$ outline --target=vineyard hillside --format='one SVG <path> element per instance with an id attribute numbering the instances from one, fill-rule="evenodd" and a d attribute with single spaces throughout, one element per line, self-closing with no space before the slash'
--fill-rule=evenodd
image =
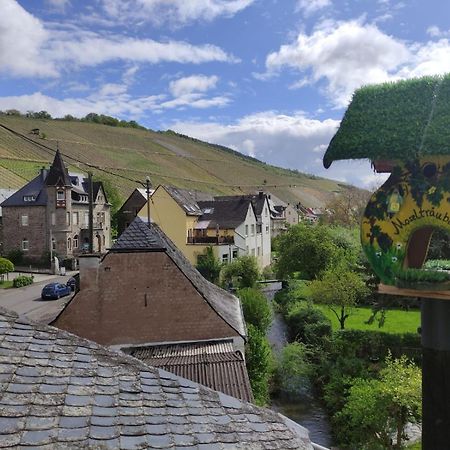
<path id="1" fill-rule="evenodd" d="M 140 129 L 115 127 L 99 124 L 76 121 L 33 119 L 15 116 L 0 116 L 0 188 L 18 188 L 36 175 L 41 167 L 49 165 L 58 146 L 70 171 L 86 173 L 90 169 L 98 178 L 109 179 L 117 188 L 123 200 L 150 175 L 152 185 L 169 184 L 182 188 L 195 189 L 221 195 L 248 193 L 263 189 L 290 203 L 302 202 L 306 206 L 317 207 L 324 206 L 331 195 L 348 188 L 338 182 L 272 166 L 224 147 L 210 144 L 169 131 L 161 132 Z"/>

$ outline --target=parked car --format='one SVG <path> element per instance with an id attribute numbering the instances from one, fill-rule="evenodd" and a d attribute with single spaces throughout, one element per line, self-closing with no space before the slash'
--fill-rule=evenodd
<path id="1" fill-rule="evenodd" d="M 41 299 L 45 300 L 46 299 L 57 299 L 61 297 L 66 296 L 71 294 L 71 289 L 69 286 L 59 283 L 52 283 L 45 285 L 42 291 L 41 295 Z"/>

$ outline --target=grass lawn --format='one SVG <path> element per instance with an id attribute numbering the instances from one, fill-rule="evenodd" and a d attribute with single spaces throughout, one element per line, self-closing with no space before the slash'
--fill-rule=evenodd
<path id="1" fill-rule="evenodd" d="M 406 448 L 409 450 L 421 450 L 422 448 L 421 442 L 416 442 L 418 443 L 412 444 Z"/>
<path id="2" fill-rule="evenodd" d="M 361 307 L 359 308 L 353 308 L 350 317 L 346 320 L 345 325 L 346 329 L 369 330 L 376 331 L 380 331 L 388 333 L 405 333 L 407 332 L 416 333 L 417 329 L 420 325 L 420 310 L 412 310 L 408 311 L 395 309 L 387 311 L 384 326 L 380 328 L 378 326 L 378 322 L 374 321 L 371 325 L 365 323 L 371 315 L 371 309 L 368 307 Z M 327 306 L 321 305 L 315 305 L 321 309 L 324 313 L 332 322 L 333 330 L 339 330 L 339 323 L 335 315 Z"/>
<path id="3" fill-rule="evenodd" d="M 13 281 L 8 281 L 6 280 L 2 282 L 0 280 L 0 289 L 2 289 L 11 288 L 13 285 Z"/>

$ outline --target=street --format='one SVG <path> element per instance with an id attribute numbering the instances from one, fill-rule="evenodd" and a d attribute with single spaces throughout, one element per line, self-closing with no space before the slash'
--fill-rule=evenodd
<path id="1" fill-rule="evenodd" d="M 21 288 L 0 289 L 0 307 L 10 310 L 27 317 L 32 320 L 46 324 L 53 320 L 67 302 L 71 299 L 73 294 L 56 300 L 41 300 L 41 292 L 43 287 L 47 284 L 53 282 L 66 283 L 70 276 L 61 276 L 47 277 L 39 282 L 39 276 L 36 276 L 37 281 L 31 285 Z"/>

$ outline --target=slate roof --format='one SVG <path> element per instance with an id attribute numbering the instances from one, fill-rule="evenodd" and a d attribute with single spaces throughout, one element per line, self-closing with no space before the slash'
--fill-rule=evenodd
<path id="1" fill-rule="evenodd" d="M 49 326 L 35 324 L 6 311 L 0 310 L 0 447 L 32 447 L 42 449 L 67 449 L 84 448 L 99 449 L 190 448 L 210 450 L 223 449 L 313 449 L 306 430 L 278 413 L 252 405 L 199 385 L 162 370 L 148 366 L 134 358 L 110 350 L 95 343 Z"/>
<path id="2" fill-rule="evenodd" d="M 236 398 L 249 402 L 253 401 L 253 397 L 244 358 L 242 353 L 233 349 L 233 341 L 222 341 L 183 343 L 136 347 L 131 349 L 130 354 L 149 365 L 163 369 Z"/>
<path id="3" fill-rule="evenodd" d="M 199 216 L 203 213 L 197 202 L 204 200 L 212 200 L 212 196 L 208 194 L 198 191 L 193 191 L 177 188 L 173 186 L 164 185 L 163 187 L 171 196 L 185 212 L 188 215 L 192 215 Z"/>
<path id="4" fill-rule="evenodd" d="M 246 331 L 239 299 L 230 293 L 207 281 L 191 264 L 175 245 L 156 224 L 152 223 L 150 228 L 137 216 L 125 231 L 124 231 L 110 251 L 115 252 L 152 251 L 164 251 L 176 265 L 218 315 L 223 319 L 242 336 L 246 337 Z"/>
<path id="5" fill-rule="evenodd" d="M 16 192 L 0 204 L 1 207 L 16 206 L 45 206 L 47 203 L 47 193 L 46 189 L 43 189 L 46 175 L 46 171 L 43 171 L 37 176 Z M 25 202 L 24 199 L 25 196 L 35 196 L 35 201 L 29 202 Z"/>
<path id="6" fill-rule="evenodd" d="M 261 216 L 266 199 L 266 194 L 261 195 L 257 194 L 251 194 L 236 196 L 220 196 L 214 197 L 215 202 L 224 201 L 236 200 L 242 198 L 248 201 L 251 201 L 255 210 L 255 214 L 258 216 Z"/>
<path id="7" fill-rule="evenodd" d="M 199 201 L 198 204 L 203 212 L 199 220 L 202 221 L 209 221 L 208 228 L 215 229 L 218 227 L 222 229 L 234 229 L 244 222 L 246 218 L 250 202 L 251 201 L 242 196 L 236 196 L 221 200 L 207 201 Z"/>
<path id="8" fill-rule="evenodd" d="M 71 180 L 67 169 L 62 159 L 59 149 L 57 149 L 55 155 L 54 160 L 51 166 L 48 174 L 44 183 L 48 186 L 62 185 L 67 186 L 71 186 Z"/>

